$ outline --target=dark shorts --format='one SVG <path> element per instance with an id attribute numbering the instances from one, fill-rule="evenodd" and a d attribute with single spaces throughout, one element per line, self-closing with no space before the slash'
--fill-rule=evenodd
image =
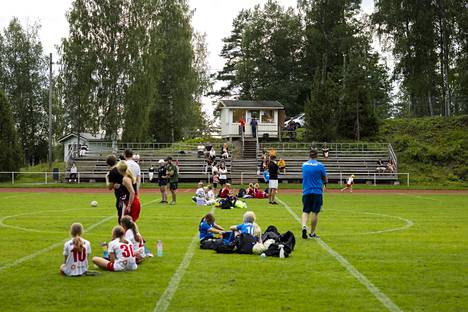
<path id="1" fill-rule="evenodd" d="M 167 181 L 165 180 L 159 180 L 158 182 L 159 186 L 166 186 L 167 185 Z"/>
<path id="2" fill-rule="evenodd" d="M 323 203 L 322 194 L 307 194 L 302 196 L 303 210 L 303 212 L 308 213 L 312 213 L 310 212 L 316 213 L 320 213 L 321 209 Z"/>
<path id="3" fill-rule="evenodd" d="M 178 184 L 178 182 L 170 182 L 169 185 L 170 190 L 172 191 L 177 190 Z"/>

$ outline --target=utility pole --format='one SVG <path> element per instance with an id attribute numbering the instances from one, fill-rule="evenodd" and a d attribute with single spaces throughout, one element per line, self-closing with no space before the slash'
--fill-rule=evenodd
<path id="1" fill-rule="evenodd" d="M 52 66 L 53 62 L 52 57 L 52 53 L 50 53 L 49 72 L 49 114 L 48 123 L 49 121 L 48 128 L 48 165 L 49 169 L 51 169 L 52 163 L 52 90 L 53 86 L 52 75 Z"/>

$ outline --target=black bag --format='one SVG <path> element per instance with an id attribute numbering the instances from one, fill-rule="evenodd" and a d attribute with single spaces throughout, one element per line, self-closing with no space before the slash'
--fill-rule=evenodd
<path id="1" fill-rule="evenodd" d="M 275 226 L 271 225 L 266 229 L 266 230 L 262 236 L 262 241 L 264 242 L 269 239 L 271 239 L 275 240 L 275 242 L 279 241 L 280 237 L 280 234 Z"/>
<path id="2" fill-rule="evenodd" d="M 287 232 L 281 235 L 280 236 L 280 241 L 283 245 L 288 246 L 288 248 L 292 251 L 293 251 L 295 247 L 295 243 L 296 243 L 294 234 L 290 231 L 287 231 Z"/>
<path id="3" fill-rule="evenodd" d="M 246 194 L 246 190 L 243 188 L 241 188 L 238 193 L 238 196 L 236 197 L 243 198 Z"/>
<path id="4" fill-rule="evenodd" d="M 245 233 L 242 233 L 242 234 L 238 236 L 238 243 L 236 251 L 240 254 L 250 254 L 254 253 L 252 251 L 253 247 L 256 243 L 255 237 L 253 235 Z"/>
<path id="5" fill-rule="evenodd" d="M 228 253 L 226 254 L 234 253 L 237 246 L 239 242 L 239 238 L 234 236 L 234 232 L 225 232 L 222 239 L 220 239 L 221 243 L 221 244 L 217 245 L 215 249 L 216 253 Z"/>
<path id="6" fill-rule="evenodd" d="M 224 198 L 226 199 L 221 199 L 220 201 L 220 205 L 221 209 L 230 209 L 234 206 L 233 205 L 230 199 L 228 198 Z"/>
<path id="7" fill-rule="evenodd" d="M 205 239 L 201 241 L 200 242 L 200 249 L 207 249 L 216 250 L 217 246 L 224 244 L 222 239 L 218 239 L 208 238 L 210 239 Z"/>
<path id="8" fill-rule="evenodd" d="M 281 249 L 280 245 L 284 246 L 283 247 L 284 255 L 285 257 L 289 257 L 289 256 L 294 249 L 295 245 L 295 237 L 293 233 L 289 231 L 281 235 L 279 235 L 279 240 L 275 240 L 275 243 L 271 244 L 267 250 L 265 252 L 266 255 L 269 256 L 279 257 Z M 276 234 L 272 231 L 273 232 L 265 232 L 264 237 L 266 233 L 267 234 L 271 235 L 272 234 Z"/>

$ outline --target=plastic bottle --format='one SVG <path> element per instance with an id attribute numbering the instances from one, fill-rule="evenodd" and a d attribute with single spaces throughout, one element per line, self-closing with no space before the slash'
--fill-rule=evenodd
<path id="1" fill-rule="evenodd" d="M 280 258 L 285 258 L 284 249 L 284 245 L 280 244 L 278 247 L 280 248 L 279 257 Z"/>
<path id="2" fill-rule="evenodd" d="M 103 250 L 103 257 L 105 258 L 109 258 L 108 250 L 108 246 L 107 242 L 103 242 L 102 244 L 101 242 L 101 246 Z"/>
<path id="3" fill-rule="evenodd" d="M 157 245 L 157 255 L 158 257 L 162 257 L 163 255 L 163 245 L 161 240 L 158 240 Z"/>

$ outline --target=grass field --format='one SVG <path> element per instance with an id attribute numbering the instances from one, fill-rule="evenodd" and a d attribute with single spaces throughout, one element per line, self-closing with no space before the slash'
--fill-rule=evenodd
<path id="1" fill-rule="evenodd" d="M 164 242 L 164 256 L 150 259 L 141 265 L 136 272 L 124 273 L 104 272 L 98 276 L 66 279 L 57 272 L 63 258 L 61 254 L 64 241 L 68 239 L 68 229 L 71 222 L 81 221 L 88 230 L 83 236 L 92 242 L 93 255 L 101 255 L 102 250 L 98 243 L 109 239 L 111 229 L 116 221 L 113 194 L 65 193 L 12 193 L 0 193 L 0 226 L 0 311 L 154 311 L 216 311 L 468 311 L 468 196 L 464 194 L 368 194 L 330 193 L 325 195 L 325 203 L 318 230 L 322 240 L 302 240 L 299 236 L 300 226 L 294 215 L 301 216 L 300 194 L 280 194 L 283 205 L 271 206 L 262 200 L 248 200 L 249 209 L 254 210 L 262 230 L 272 223 L 282 231 L 292 230 L 296 234 L 297 246 L 289 259 L 267 258 L 251 255 L 224 255 L 198 249 L 197 233 L 199 219 L 211 209 L 196 207 L 190 202 L 189 194 L 180 194 L 177 207 L 163 206 L 157 203 L 158 194 L 143 193 L 141 200 L 143 206 L 139 227 L 153 252 L 158 238 Z M 240 223 L 244 210 L 216 210 L 217 222 L 226 227 Z M 99 202 L 99 207 L 93 208 L 88 204 L 93 198 Z"/>

